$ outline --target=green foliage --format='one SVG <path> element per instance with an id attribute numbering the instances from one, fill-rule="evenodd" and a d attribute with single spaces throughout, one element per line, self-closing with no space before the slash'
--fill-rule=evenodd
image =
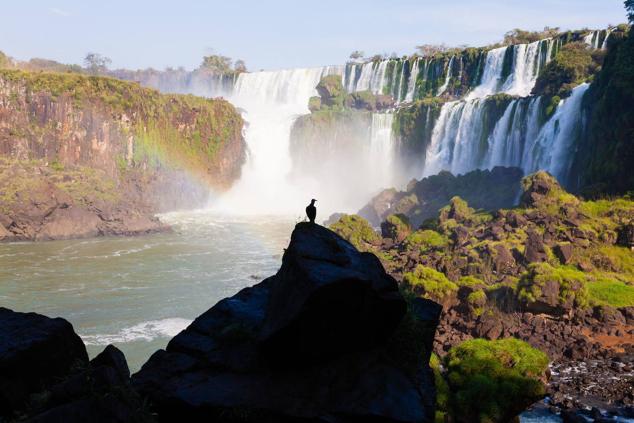
<path id="1" fill-rule="evenodd" d="M 50 163 L 50 166 L 53 170 L 58 171 L 63 171 L 65 166 L 56 159 Z"/>
<path id="2" fill-rule="evenodd" d="M 367 251 L 372 250 L 374 246 L 379 244 L 381 241 L 380 235 L 376 233 L 367 220 L 357 215 L 344 215 L 339 220 L 339 221 L 331 225 L 330 228 L 332 230 L 355 246 L 360 251 Z"/>
<path id="3" fill-rule="evenodd" d="M 339 75 L 329 75 L 322 78 L 317 85 L 316 89 L 321 98 L 321 103 L 322 107 L 326 106 L 336 110 L 342 109 L 343 107 L 346 94 L 342 82 L 342 77 Z"/>
<path id="4" fill-rule="evenodd" d="M 417 265 L 413 272 L 408 272 L 404 274 L 403 281 L 411 287 L 415 293 L 420 294 L 427 298 L 437 299 L 441 300 L 458 290 L 458 286 L 449 280 L 444 274 L 433 269 L 422 265 Z"/>
<path id="5" fill-rule="evenodd" d="M 528 271 L 522 275 L 517 287 L 518 298 L 524 302 L 531 303 L 539 299 L 543 294 L 543 288 L 548 283 L 555 283 L 559 286 L 558 299 L 559 305 L 569 304 L 578 307 L 584 307 L 588 306 L 588 290 L 586 285 L 587 277 L 584 273 L 571 266 L 552 266 L 547 263 L 533 263 L 528 266 Z"/>
<path id="6" fill-rule="evenodd" d="M 212 100 L 186 95 L 163 95 L 154 90 L 141 87 L 137 84 L 110 78 L 68 73 L 29 72 L 20 70 L 0 69 L 0 80 L 5 80 L 16 93 L 24 89 L 28 97 L 36 95 L 50 96 L 52 101 L 67 101 L 76 109 L 96 109 L 114 118 L 129 121 L 129 127 L 120 129 L 134 135 L 135 165 L 141 165 L 151 159 L 157 159 L 156 163 L 186 167 L 213 184 L 219 182 L 212 179 L 211 171 L 220 167 L 217 154 L 224 145 L 241 138 L 243 123 L 242 119 L 234 107 L 224 100 Z M 140 153 L 152 153 L 151 157 Z"/>
<path id="7" fill-rule="evenodd" d="M 210 55 L 208 56 L 204 56 L 200 68 L 214 73 L 221 74 L 228 74 L 233 72 L 232 67 L 232 59 L 228 57 L 220 55 Z"/>
<path id="8" fill-rule="evenodd" d="M 433 372 L 436 391 L 436 409 L 437 407 L 436 416 L 437 420 L 443 417 L 448 411 L 450 396 L 449 386 L 442 373 L 442 363 L 440 358 L 434 353 L 432 353 L 430 358 L 429 365 Z"/>
<path id="9" fill-rule="evenodd" d="M 600 69 L 600 62 L 602 56 L 593 55 L 593 51 L 581 42 L 565 44 L 555 58 L 542 69 L 533 89 L 533 94 L 538 95 L 543 95 L 549 97 L 557 96 L 561 98 L 569 96 L 575 86 L 587 80 Z"/>
<path id="10" fill-rule="evenodd" d="M 311 112 L 315 112 L 321 109 L 321 97 L 317 96 L 313 96 L 309 98 L 309 100 L 308 107 Z"/>
<path id="11" fill-rule="evenodd" d="M 530 43 L 544 39 L 554 37 L 559 34 L 560 29 L 555 27 L 556 28 L 545 27 L 543 31 L 528 31 L 517 28 L 510 31 L 505 34 L 504 39 L 504 44 L 523 44 Z"/>
<path id="12" fill-rule="evenodd" d="M 611 34 L 607 53 L 601 70 L 595 77 L 584 98 L 589 114 L 587 134 L 581 141 L 577 150 L 573 171 L 573 178 L 580 180 L 580 187 L 589 190 L 596 186 L 602 193 L 619 194 L 634 190 L 634 174 L 631 170 L 631 165 L 634 161 L 634 144 L 632 140 L 634 132 L 634 37 L 618 29 Z"/>
<path id="13" fill-rule="evenodd" d="M 634 0 L 625 0 L 624 3 L 628 16 L 630 23 L 634 23 Z"/>
<path id="14" fill-rule="evenodd" d="M 406 250 L 419 250 L 422 255 L 434 249 L 440 249 L 448 245 L 448 240 L 445 236 L 434 230 L 418 230 L 407 237 L 404 243 Z"/>
<path id="15" fill-rule="evenodd" d="M 485 283 L 480 279 L 473 276 L 464 276 L 459 279 L 457 283 L 460 287 L 464 286 L 468 287 L 472 287 L 485 285 Z"/>
<path id="16" fill-rule="evenodd" d="M 634 306 L 634 286 L 625 284 L 624 282 L 610 279 L 599 279 L 588 284 L 589 298 L 591 303 L 595 305 L 606 305 L 614 307 L 630 307 Z"/>
<path id="17" fill-rule="evenodd" d="M 459 421 L 508 422 L 529 405 L 537 401 L 545 395 L 545 387 L 543 381 L 548 364 L 548 356 L 524 342 L 513 338 L 490 341 L 482 339 L 472 339 L 452 348 L 444 359 L 451 394 L 449 411 Z"/>

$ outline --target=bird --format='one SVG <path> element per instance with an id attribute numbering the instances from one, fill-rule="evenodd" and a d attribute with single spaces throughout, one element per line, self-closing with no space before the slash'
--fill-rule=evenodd
<path id="1" fill-rule="evenodd" d="M 311 223 L 315 223 L 316 213 L 317 212 L 316 208 L 314 204 L 317 200 L 313 199 L 311 199 L 311 203 L 306 207 L 306 214 Z"/>

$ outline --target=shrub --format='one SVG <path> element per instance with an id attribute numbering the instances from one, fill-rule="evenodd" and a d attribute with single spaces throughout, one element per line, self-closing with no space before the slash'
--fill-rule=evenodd
<path id="1" fill-rule="evenodd" d="M 526 343 L 514 338 L 492 341 L 477 339 L 466 341 L 450 350 L 445 358 L 445 366 L 447 370 L 447 378 L 451 394 L 448 409 L 457 421 L 504 422 L 509 421 L 529 405 L 542 398 L 545 394 L 544 380 L 548 364 L 548 356 Z"/>
<path id="2" fill-rule="evenodd" d="M 599 69 L 599 63 L 595 62 L 593 57 L 592 50 L 587 47 L 584 43 L 570 43 L 565 45 L 553 60 L 544 67 L 537 80 L 532 94 L 540 95 L 565 97 L 569 96 L 573 87 L 585 81 Z M 595 59 L 600 60 L 597 55 Z"/>
<path id="3" fill-rule="evenodd" d="M 475 286 L 485 285 L 485 283 L 481 280 L 473 276 L 463 276 L 458 280 L 457 285 L 460 286 L 474 287 Z"/>
<path id="4" fill-rule="evenodd" d="M 556 283 L 559 289 L 557 303 L 556 305 L 562 305 L 584 307 L 588 306 L 588 291 L 586 285 L 587 278 L 585 274 L 571 266 L 556 266 L 554 267 L 547 263 L 534 263 L 528 266 L 528 271 L 522 275 L 517 287 L 518 298 L 523 301 L 529 303 L 535 302 L 543 296 L 542 288 L 548 283 Z"/>
<path id="5" fill-rule="evenodd" d="M 424 254 L 434 249 L 439 249 L 444 247 L 449 243 L 446 237 L 436 231 L 426 229 L 428 230 L 419 230 L 409 235 L 405 241 L 405 247 L 409 250 L 419 249 L 420 253 Z"/>
<path id="6" fill-rule="evenodd" d="M 367 220 L 357 215 L 344 215 L 339 220 L 339 221 L 331 225 L 330 228 L 332 230 L 348 241 L 360 251 L 367 251 L 371 250 L 373 246 L 379 244 L 381 240 L 380 236 L 376 233 Z"/>
<path id="7" fill-rule="evenodd" d="M 442 300 L 442 299 L 458 290 L 458 286 L 449 280 L 447 278 L 444 274 L 433 269 L 422 265 L 418 265 L 413 272 L 409 272 L 405 273 L 403 278 L 404 282 L 411 286 L 414 291 L 422 291 L 423 296 L 429 298 Z"/>

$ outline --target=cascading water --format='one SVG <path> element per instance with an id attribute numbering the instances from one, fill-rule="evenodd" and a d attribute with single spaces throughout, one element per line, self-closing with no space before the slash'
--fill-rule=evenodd
<path id="1" fill-rule="evenodd" d="M 240 74 L 229 101 L 246 111 L 244 117 L 248 124 L 245 133 L 245 137 L 249 150 L 248 160 L 243 169 L 241 179 L 230 191 L 214 201 L 212 207 L 223 212 L 253 214 L 277 214 L 295 210 L 301 210 L 301 203 L 307 197 L 318 195 L 303 190 L 301 186 L 290 181 L 288 177 L 292 165 L 289 150 L 289 139 L 291 126 L 296 116 L 310 112 L 307 107 L 309 97 L 317 94 L 315 87 L 323 76 L 342 73 L 342 67 L 325 67 L 319 68 L 247 73 Z"/>
<path id="2" fill-rule="evenodd" d="M 487 126 L 487 114 L 491 113 L 491 104 L 485 99 L 451 102 L 444 105 L 433 132 L 431 142 L 425 159 L 424 176 L 433 175 L 442 170 L 448 170 L 455 174 L 463 173 L 476 169 L 491 168 L 497 166 L 512 166 L 522 168 L 525 173 L 531 173 L 541 169 L 549 171 L 561 181 L 566 182 L 574 153 L 575 141 L 579 136 L 582 125 L 581 103 L 589 84 L 582 84 L 574 89 L 570 98 L 562 100 L 553 116 L 540 129 L 541 97 L 520 98 L 510 101 L 504 112 L 492 129 Z"/>
<path id="3" fill-rule="evenodd" d="M 373 113 L 370 134 L 370 142 L 369 161 L 373 169 L 372 176 L 372 180 L 367 182 L 376 190 L 380 189 L 395 183 L 392 165 L 394 158 L 394 145 L 392 133 L 393 114 L 389 113 Z"/>
<path id="4" fill-rule="evenodd" d="M 596 30 L 591 32 L 585 36 L 583 40 L 585 44 L 594 49 L 607 49 L 607 42 L 609 37 L 613 30 L 613 28 L 609 28 L 605 30 Z"/>
<path id="5" fill-rule="evenodd" d="M 454 60 L 454 56 L 452 56 L 449 61 L 445 72 L 446 72 L 445 80 L 442 86 L 438 89 L 437 96 L 441 95 L 445 92 L 448 87 L 451 78 Z"/>

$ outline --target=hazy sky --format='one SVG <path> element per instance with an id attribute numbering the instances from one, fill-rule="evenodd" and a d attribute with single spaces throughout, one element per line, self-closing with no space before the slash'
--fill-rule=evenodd
<path id="1" fill-rule="evenodd" d="M 536 30 L 548 25 L 571 29 L 586 27 L 601 28 L 626 21 L 622 0 L 342 0 L 301 1 L 273 0 L 224 0 L 220 1 L 166 0 L 138 1 L 103 0 L 99 1 L 61 0 L 48 1 L 23 0 L 3 2 L 0 29 L 0 50 L 19 59 L 38 57 L 50 58 L 66 63 L 80 63 L 89 50 L 111 57 L 114 67 L 140 68 L 149 67 L 183 66 L 190 69 L 198 66 L 203 55 L 213 52 L 246 60 L 249 70 L 313 66 L 343 63 L 351 51 L 358 49 L 370 53 L 413 53 L 415 45 L 426 43 L 485 45 L 500 40 L 504 32 L 515 27 Z"/>

